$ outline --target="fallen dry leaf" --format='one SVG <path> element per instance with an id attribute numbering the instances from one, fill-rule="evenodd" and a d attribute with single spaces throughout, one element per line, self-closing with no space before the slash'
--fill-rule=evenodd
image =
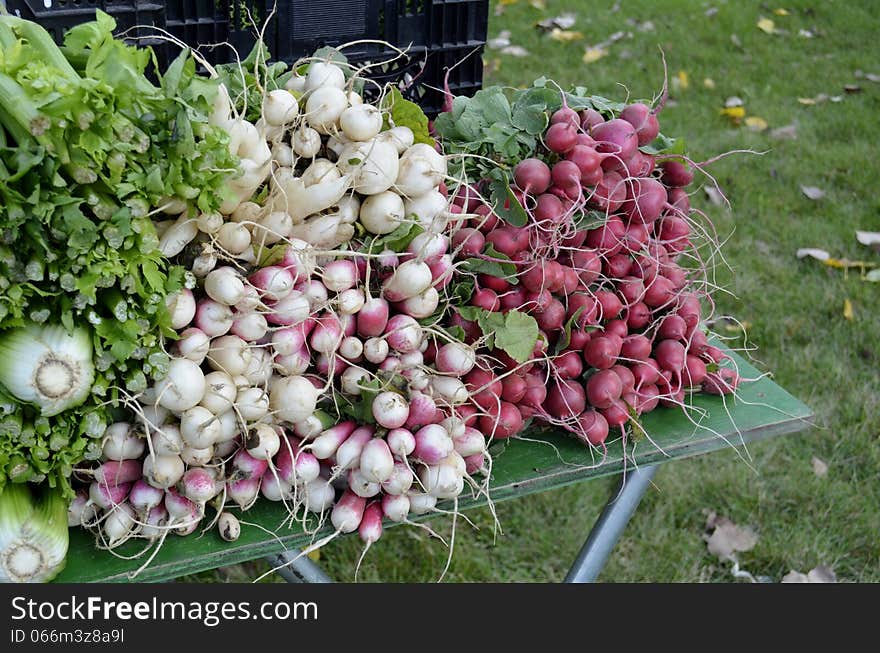
<path id="1" fill-rule="evenodd" d="M 778 16 L 786 16 L 790 15 L 790 12 L 784 8 L 778 8 L 773 10 L 773 13 Z"/>
<path id="2" fill-rule="evenodd" d="M 520 57 L 524 57 L 529 56 L 530 52 L 525 48 L 521 46 L 515 45 L 511 45 L 501 49 L 501 54 L 507 54 L 511 56 Z"/>
<path id="3" fill-rule="evenodd" d="M 778 140 L 785 140 L 783 139 L 793 140 L 797 139 L 797 126 L 795 123 L 774 129 L 769 132 L 769 137 Z"/>
<path id="4" fill-rule="evenodd" d="M 784 583 L 837 583 L 836 575 L 833 570 L 828 567 L 823 565 L 819 565 L 805 574 L 801 572 L 793 570 L 784 576 L 781 582 Z"/>
<path id="5" fill-rule="evenodd" d="M 652 32 L 655 30 L 655 26 L 652 21 L 648 20 L 649 21 L 645 21 L 638 25 L 638 30 L 641 32 Z"/>
<path id="6" fill-rule="evenodd" d="M 875 269 L 870 271 L 865 275 L 864 280 L 869 282 L 880 283 L 880 269 Z"/>
<path id="7" fill-rule="evenodd" d="M 811 186 L 801 185 L 800 187 L 804 195 L 810 200 L 817 201 L 821 199 L 825 196 L 825 192 L 821 189 L 817 187 Z"/>
<path id="8" fill-rule="evenodd" d="M 705 186 L 704 191 L 707 197 L 711 204 L 719 207 L 724 205 L 724 199 L 719 191 L 713 186 Z"/>
<path id="9" fill-rule="evenodd" d="M 817 477 L 821 478 L 827 475 L 829 469 L 828 464 L 819 458 L 814 456 L 811 461 L 812 466 L 814 473 Z"/>
<path id="10" fill-rule="evenodd" d="M 769 127 L 767 121 L 762 118 L 755 116 L 750 116 L 745 119 L 745 124 L 750 130 L 760 132 L 765 130 Z"/>
<path id="11" fill-rule="evenodd" d="M 563 30 L 559 28 L 553 28 L 549 35 L 551 39 L 561 42 L 569 42 L 583 39 L 583 33 L 579 31 Z"/>
<path id="12" fill-rule="evenodd" d="M 876 83 L 880 83 L 880 74 L 866 73 L 860 70 L 856 70 L 854 74 L 856 78 L 863 78 L 869 81 Z"/>
<path id="13" fill-rule="evenodd" d="M 771 19 L 762 17 L 758 20 L 757 25 L 758 29 L 768 34 L 774 34 L 776 31 L 775 22 Z"/>
<path id="14" fill-rule="evenodd" d="M 845 92 L 851 94 L 859 93 L 863 89 L 858 85 L 852 84 L 848 84 L 843 87 Z"/>
<path id="15" fill-rule="evenodd" d="M 725 108 L 740 107 L 744 105 L 743 100 L 737 96 L 729 96 L 725 101 Z"/>
<path id="16" fill-rule="evenodd" d="M 506 47 L 510 45 L 510 40 L 511 32 L 508 30 L 503 30 L 494 38 L 487 40 L 487 46 L 492 49 L 498 49 Z"/>
<path id="17" fill-rule="evenodd" d="M 681 69 L 677 74 L 675 80 L 677 84 L 680 89 L 687 89 L 689 86 L 689 77 L 687 72 Z"/>
<path id="18" fill-rule="evenodd" d="M 741 40 L 738 36 L 738 35 L 734 33 L 735 34 L 731 34 L 730 39 L 734 46 L 738 48 L 742 48 L 742 44 Z"/>
<path id="19" fill-rule="evenodd" d="M 813 31 L 806 29 L 801 28 L 798 33 L 799 36 L 805 38 L 814 38 L 815 34 Z"/>
<path id="20" fill-rule="evenodd" d="M 714 89 L 716 85 L 715 84 L 714 80 L 711 78 L 705 78 L 703 81 L 703 86 L 708 89 Z"/>
<path id="21" fill-rule="evenodd" d="M 876 232 L 858 231 L 857 229 L 856 234 L 857 240 L 859 243 L 872 248 L 880 252 L 880 232 Z"/>
<path id="22" fill-rule="evenodd" d="M 802 248 L 797 250 L 796 254 L 797 258 L 811 257 L 824 262 L 830 258 L 830 254 L 826 250 L 811 248 Z"/>
<path id="23" fill-rule="evenodd" d="M 607 50 L 600 48 L 593 47 L 591 48 L 587 48 L 582 58 L 582 63 L 589 64 L 594 62 L 604 57 L 608 54 Z"/>
<path id="24" fill-rule="evenodd" d="M 542 11 L 546 9 L 546 0 L 529 0 L 529 4 L 531 7 Z"/>
<path id="25" fill-rule="evenodd" d="M 851 321 L 854 319 L 854 315 L 852 302 L 848 298 L 844 300 L 843 307 L 843 316 L 845 320 Z"/>
<path id="26" fill-rule="evenodd" d="M 707 521 L 707 528 L 715 530 L 706 539 L 708 549 L 710 553 L 722 559 L 729 559 L 736 552 L 743 552 L 751 550 L 757 543 L 757 535 L 748 527 L 741 527 L 724 517 L 718 517 L 712 513 Z"/>
<path id="27" fill-rule="evenodd" d="M 536 25 L 539 28 L 549 31 L 555 28 L 566 30 L 570 29 L 576 24 L 576 15 L 572 13 L 567 13 L 557 16 L 540 20 Z"/>
<path id="28" fill-rule="evenodd" d="M 709 7 L 704 13 L 705 16 L 710 18 L 714 16 L 718 13 L 718 8 L 716 7 Z"/>

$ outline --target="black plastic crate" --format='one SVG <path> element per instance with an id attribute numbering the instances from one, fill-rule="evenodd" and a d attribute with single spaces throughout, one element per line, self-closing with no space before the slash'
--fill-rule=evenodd
<path id="1" fill-rule="evenodd" d="M 224 63 L 235 59 L 232 50 L 226 45 L 210 48 L 207 44 L 230 43 L 244 58 L 255 43 L 256 35 L 248 17 L 249 11 L 257 25 L 262 25 L 275 7 L 275 12 L 265 29 L 264 38 L 273 58 L 291 63 L 325 45 L 335 45 L 360 40 L 386 41 L 407 51 L 407 57 L 369 70 L 369 76 L 380 81 L 395 81 L 408 85 L 406 95 L 419 103 L 428 115 L 436 115 L 442 104 L 441 90 L 447 69 L 454 66 L 449 75 L 450 90 L 455 94 L 472 95 L 482 84 L 482 49 L 486 40 L 488 24 L 488 0 L 289 0 L 275 4 L 274 0 L 170 0 L 166 2 L 145 0 L 5 0 L 8 11 L 39 23 L 60 43 L 67 28 L 93 19 L 97 7 L 113 16 L 118 22 L 117 33 L 154 48 L 161 65 L 168 64 L 180 48 L 156 37 L 156 30 L 144 26 L 159 28 L 201 52 L 211 63 Z M 366 64 L 389 60 L 395 55 L 394 51 L 373 43 L 363 43 L 343 51 L 353 64 Z"/>

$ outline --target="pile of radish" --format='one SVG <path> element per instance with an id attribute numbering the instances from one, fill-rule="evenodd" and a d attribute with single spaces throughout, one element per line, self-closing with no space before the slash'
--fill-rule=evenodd
<path id="1" fill-rule="evenodd" d="M 211 121 L 226 130 L 240 168 L 228 178 L 229 193 L 217 213 L 202 213 L 184 197 L 169 197 L 162 210 L 175 218 L 157 223 L 163 255 L 189 268 L 189 287 L 170 298 L 168 309 L 176 340 L 165 344 L 172 359 L 168 373 L 139 395 L 126 396 L 129 417 L 106 430 L 101 465 L 76 472 L 82 483 L 68 519 L 95 531 L 100 546 L 111 550 L 134 537 L 152 543 L 216 526 L 224 540 L 236 540 L 242 528 L 240 515 L 261 499 L 280 503 L 287 517 L 313 533 L 326 526 L 335 535 L 357 531 L 368 547 L 381 536 L 383 520 L 406 522 L 466 493 L 488 495 L 490 441 L 519 435 L 529 424 L 551 424 L 602 450 L 610 434 L 640 434 L 639 416 L 660 406 L 685 407 L 689 390 L 729 394 L 740 380 L 701 328 L 701 301 L 710 286 L 699 278 L 700 250 L 694 243 L 706 234 L 690 208 L 687 191 L 693 167 L 680 156 L 653 153 L 648 147 L 659 134 L 657 110 L 636 102 L 618 111 L 562 107 L 545 113 L 546 125 L 529 154 L 499 165 L 509 173 L 507 198 L 492 197 L 484 156 L 475 174 L 462 147 L 441 137 L 435 146 L 418 125 L 395 124 L 394 90 L 384 89 L 372 103 L 359 93 L 358 77 L 337 61 L 316 59 L 292 69 L 281 87 L 264 91 L 258 119 L 248 122 L 246 98 L 220 92 Z M 504 218 L 516 209 L 526 218 L 517 225 Z"/>

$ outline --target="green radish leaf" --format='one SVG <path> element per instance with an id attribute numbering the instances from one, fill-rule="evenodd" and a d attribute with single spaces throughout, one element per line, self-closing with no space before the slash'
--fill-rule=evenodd
<path id="1" fill-rule="evenodd" d="M 495 213 L 509 224 L 518 227 L 524 227 L 528 222 L 528 216 L 524 209 L 514 195 L 512 189 L 507 181 L 495 180 L 490 187 L 490 195 Z M 504 208 L 506 203 L 509 208 Z"/>
<path id="2" fill-rule="evenodd" d="M 481 273 L 504 279 L 513 285 L 519 284 L 517 277 L 517 266 L 511 262 L 492 261 L 476 258 L 468 258 L 463 263 L 462 268 L 467 271 L 476 274 Z M 483 254 L 488 257 L 505 261 L 511 260 L 508 256 L 495 250 L 493 246 L 490 244 L 484 249 Z"/>
<path id="3" fill-rule="evenodd" d="M 539 335 L 539 328 L 535 318 L 519 311 L 514 310 L 507 313 L 504 319 L 503 327 L 497 330 L 495 334 L 495 346 L 503 350 L 515 360 L 520 363 L 528 361 L 531 357 Z"/>
<path id="4" fill-rule="evenodd" d="M 558 340 L 554 352 L 558 354 L 567 348 L 570 342 L 572 329 L 577 320 L 584 311 L 584 307 L 580 307 L 565 323 L 563 333 Z"/>
<path id="5" fill-rule="evenodd" d="M 473 322 L 477 321 L 486 310 L 474 306 L 466 305 L 455 306 L 455 310 L 460 314 L 463 319 Z"/>
<path id="6" fill-rule="evenodd" d="M 405 126 L 412 130 L 415 143 L 424 143 L 433 147 L 435 143 L 429 132 L 427 117 L 419 106 L 403 97 L 402 93 L 394 86 L 382 101 L 382 109 L 390 109 L 390 114 L 386 111 L 383 118 L 383 129 L 388 129 L 392 126 Z"/>
<path id="7" fill-rule="evenodd" d="M 414 238 L 425 231 L 414 219 L 401 224 L 390 233 L 382 236 L 375 237 L 370 241 L 366 243 L 362 251 L 371 251 L 375 254 L 387 249 L 396 252 L 404 252 Z"/>
<path id="8" fill-rule="evenodd" d="M 684 138 L 675 138 L 669 137 L 663 134 L 658 134 L 654 141 L 646 145 L 639 148 L 643 153 L 652 155 L 663 154 L 685 154 L 686 150 Z"/>

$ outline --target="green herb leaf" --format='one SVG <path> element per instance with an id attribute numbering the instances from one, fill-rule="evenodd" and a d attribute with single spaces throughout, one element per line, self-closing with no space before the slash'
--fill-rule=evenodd
<path id="1" fill-rule="evenodd" d="M 517 266 L 511 262 L 502 262 L 511 260 L 508 256 L 495 250 L 493 246 L 490 244 L 485 247 L 483 255 L 496 259 L 500 259 L 503 261 L 490 261 L 478 258 L 469 258 L 464 261 L 461 267 L 467 271 L 476 274 L 481 273 L 504 279 L 513 285 L 518 285 L 517 270 Z"/>
<path id="2" fill-rule="evenodd" d="M 495 346 L 503 350 L 515 360 L 520 363 L 528 361 L 531 357 L 539 335 L 539 328 L 535 318 L 519 311 L 514 310 L 508 312 L 505 317 L 503 327 L 497 330 L 495 336 Z"/>
<path id="3" fill-rule="evenodd" d="M 396 87 L 392 87 L 383 99 L 382 108 L 390 111 L 390 123 L 388 112 L 384 116 L 384 129 L 389 129 L 391 121 L 396 126 L 405 126 L 412 130 L 415 143 L 422 143 L 434 146 L 434 139 L 430 136 L 427 117 L 418 105 L 406 99 Z"/>

